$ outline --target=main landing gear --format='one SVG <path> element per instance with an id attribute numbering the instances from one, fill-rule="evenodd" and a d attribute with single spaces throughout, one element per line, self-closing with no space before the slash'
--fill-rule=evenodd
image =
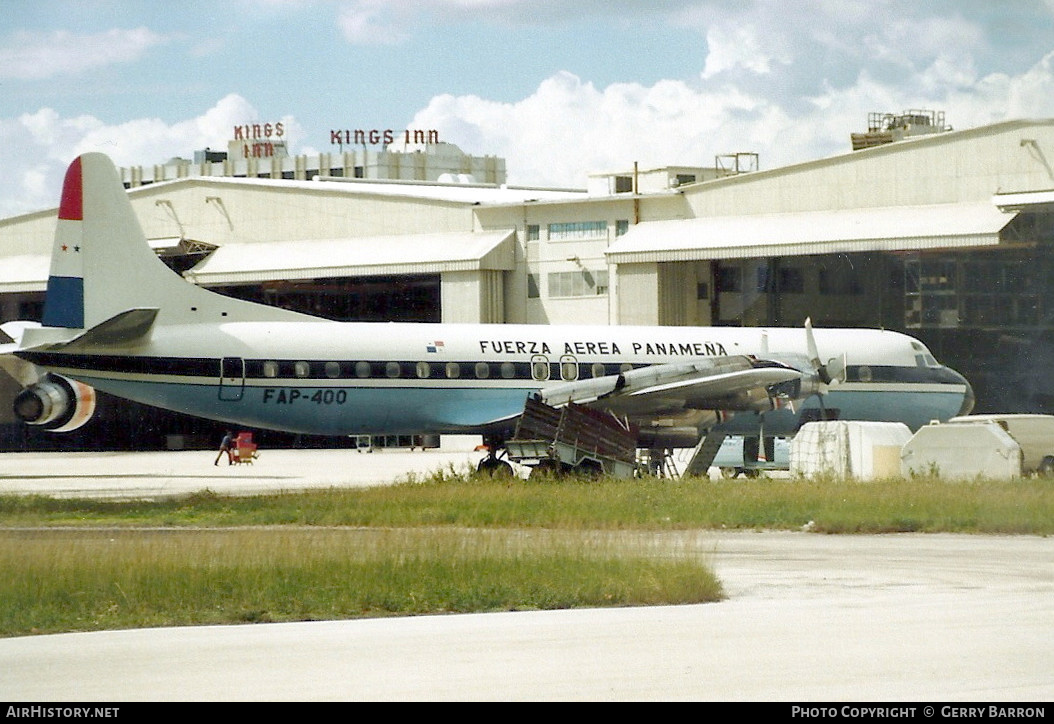
<path id="1" fill-rule="evenodd" d="M 492 476 L 513 476 L 513 469 L 509 462 L 500 458 L 501 455 L 506 454 L 505 450 L 504 439 L 496 436 L 484 435 L 483 446 L 487 451 L 487 456 L 480 461 L 477 466 L 477 473 Z"/>

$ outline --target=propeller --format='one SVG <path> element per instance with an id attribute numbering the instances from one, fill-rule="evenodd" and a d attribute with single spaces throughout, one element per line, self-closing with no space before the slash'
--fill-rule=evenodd
<path id="1" fill-rule="evenodd" d="M 806 338 L 809 360 L 824 386 L 845 382 L 847 371 L 847 361 L 844 353 L 839 357 L 831 357 L 826 364 L 821 362 L 815 340 L 811 322 L 811 318 L 806 318 L 805 323 Z"/>

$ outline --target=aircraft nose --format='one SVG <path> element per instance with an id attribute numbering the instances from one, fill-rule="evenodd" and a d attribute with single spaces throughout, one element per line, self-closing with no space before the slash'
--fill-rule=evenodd
<path id="1" fill-rule="evenodd" d="M 949 372 L 957 378 L 965 388 L 962 403 L 957 415 L 962 416 L 969 415 L 975 406 L 976 400 L 973 388 L 967 379 L 962 375 L 954 370 L 948 368 Z"/>

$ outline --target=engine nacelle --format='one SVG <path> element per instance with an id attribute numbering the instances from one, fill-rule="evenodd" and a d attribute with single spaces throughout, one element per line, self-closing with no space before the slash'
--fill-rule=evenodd
<path id="1" fill-rule="evenodd" d="M 26 424 L 44 427 L 52 432 L 66 432 L 74 430 L 85 424 L 91 417 L 95 410 L 96 400 L 94 389 L 87 385 L 55 374 L 48 374 L 42 380 L 23 390 L 16 397 L 14 403 L 14 414 Z"/>

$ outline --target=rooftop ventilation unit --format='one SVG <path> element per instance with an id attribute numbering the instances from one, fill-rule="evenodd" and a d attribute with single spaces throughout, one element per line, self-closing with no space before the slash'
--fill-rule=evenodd
<path id="1" fill-rule="evenodd" d="M 852 146 L 854 151 L 895 142 L 916 136 L 933 134 L 951 130 L 945 123 L 944 111 L 908 110 L 898 114 L 871 112 L 868 117 L 868 132 L 851 134 Z"/>

